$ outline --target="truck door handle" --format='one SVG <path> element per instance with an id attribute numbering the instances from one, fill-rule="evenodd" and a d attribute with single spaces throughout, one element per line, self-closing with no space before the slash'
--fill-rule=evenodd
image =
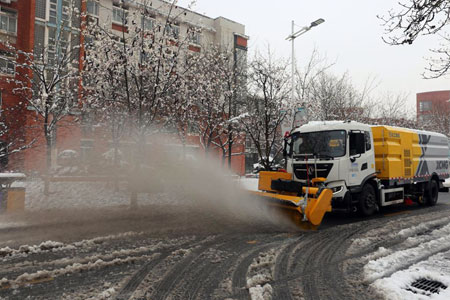
<path id="1" fill-rule="evenodd" d="M 362 164 L 361 171 L 366 170 L 368 168 L 368 164 L 367 163 L 363 163 L 365 164 Z"/>

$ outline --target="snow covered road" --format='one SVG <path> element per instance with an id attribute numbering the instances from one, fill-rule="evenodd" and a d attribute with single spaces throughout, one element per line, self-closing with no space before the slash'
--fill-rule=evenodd
<path id="1" fill-rule="evenodd" d="M 434 207 L 391 208 L 369 219 L 335 214 L 327 216 L 319 231 L 299 232 L 288 227 L 252 220 L 233 219 L 207 211 L 200 213 L 187 207 L 167 208 L 156 205 L 133 211 L 116 208 L 62 212 L 36 212 L 31 216 L 0 216 L 0 299 L 116 299 L 358 299 L 450 299 L 450 288 L 437 288 L 438 293 L 429 292 L 411 285 L 422 278 L 450 286 L 450 195 L 441 193 L 439 203 Z"/>

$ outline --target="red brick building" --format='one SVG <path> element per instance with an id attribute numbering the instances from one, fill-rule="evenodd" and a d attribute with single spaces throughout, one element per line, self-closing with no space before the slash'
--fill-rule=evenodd
<path id="1" fill-rule="evenodd" d="M 3 44 L 0 44 L 0 91 L 1 121 L 7 130 L 2 132 L 1 139 L 13 148 L 24 144 L 26 139 L 25 125 L 26 121 L 26 105 L 21 97 L 13 93 L 14 85 L 13 80 L 22 80 L 27 75 L 25 71 L 15 66 L 10 60 L 15 56 L 7 50 L 3 43 L 7 42 L 17 49 L 26 52 L 32 52 L 34 45 L 34 21 L 35 5 L 34 0 L 25 1 L 11 0 L 0 0 L 0 40 Z M 10 167 L 17 168 L 23 168 L 24 153 L 15 154 L 10 157 Z"/>
<path id="2" fill-rule="evenodd" d="M 450 90 L 446 90 L 442 91 L 433 91 L 427 92 L 417 93 L 416 97 L 417 119 L 419 121 L 426 121 L 434 115 L 435 116 L 441 114 L 447 115 L 450 111 Z"/>

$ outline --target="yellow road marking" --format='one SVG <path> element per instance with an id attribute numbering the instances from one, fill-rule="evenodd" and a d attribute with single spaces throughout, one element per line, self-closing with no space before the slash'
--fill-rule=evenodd
<path id="1" fill-rule="evenodd" d="M 259 242 L 256 240 L 251 240 L 246 242 L 248 244 L 255 244 Z"/>

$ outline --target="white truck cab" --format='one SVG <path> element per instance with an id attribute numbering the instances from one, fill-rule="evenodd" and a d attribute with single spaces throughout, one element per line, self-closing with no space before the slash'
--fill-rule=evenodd
<path id="1" fill-rule="evenodd" d="M 286 167 L 288 172 L 293 174 L 293 180 L 305 183 L 315 177 L 321 177 L 326 178 L 326 184 L 333 192 L 333 208 L 350 209 L 351 203 L 349 190 L 353 193 L 361 192 L 361 188 L 367 180 L 372 179 L 376 177 L 374 152 L 372 131 L 369 125 L 356 122 L 332 121 L 325 121 L 321 122 L 312 122 L 295 129 L 291 133 L 290 147 L 288 147 L 287 163 Z"/>

